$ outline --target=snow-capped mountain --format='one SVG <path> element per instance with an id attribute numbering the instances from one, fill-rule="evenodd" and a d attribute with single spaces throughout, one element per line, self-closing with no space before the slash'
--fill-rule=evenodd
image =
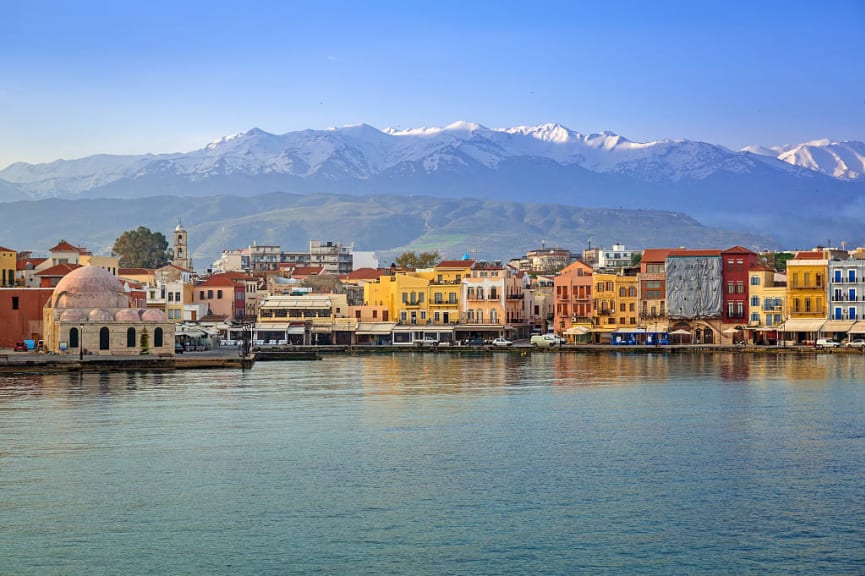
<path id="1" fill-rule="evenodd" d="M 835 141 L 828 139 L 819 139 L 796 145 L 766 147 L 760 146 L 753 146 L 745 147 L 742 151 L 778 159 L 791 165 L 808 169 L 840 179 L 851 180 L 865 180 L 865 143 L 857 141 Z"/>
<path id="2" fill-rule="evenodd" d="M 189 153 L 126 156 L 101 155 L 36 165 L 17 163 L 0 172 L 0 178 L 30 197 L 73 197 L 117 182 L 156 176 L 199 182 L 222 176 L 284 175 L 304 179 L 367 180 L 384 174 L 433 173 L 440 171 L 463 171 L 473 166 L 495 170 L 508 160 L 536 159 L 600 174 L 626 175 L 649 182 L 703 179 L 718 173 L 749 174 L 761 161 L 753 155 L 770 156 L 782 162 L 841 178 L 862 178 L 865 155 L 865 143 L 817 141 L 787 148 L 749 148 L 739 153 L 710 143 L 682 140 L 634 142 L 614 133 L 583 134 L 557 124 L 491 129 L 471 122 L 457 122 L 443 128 L 391 129 L 380 130 L 364 124 L 323 130 L 306 130 L 277 135 L 256 129 L 226 137 Z"/>

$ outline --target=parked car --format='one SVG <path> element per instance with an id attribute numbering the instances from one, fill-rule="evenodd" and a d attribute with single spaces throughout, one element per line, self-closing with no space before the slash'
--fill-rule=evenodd
<path id="1" fill-rule="evenodd" d="M 27 351 L 27 348 L 28 349 L 26 345 L 23 341 L 19 341 L 15 343 L 14 347 L 14 351 L 18 352 L 19 351 Z"/>
<path id="2" fill-rule="evenodd" d="M 477 337 L 475 338 L 471 338 L 466 340 L 465 345 L 470 346 L 484 346 L 486 343 L 483 338 Z"/>
<path id="3" fill-rule="evenodd" d="M 845 344 L 846 347 L 859 348 L 865 348 L 865 339 L 859 338 L 851 340 Z"/>
<path id="4" fill-rule="evenodd" d="M 559 348 L 562 344 L 562 339 L 554 334 L 546 334 L 542 335 L 538 335 L 532 336 L 530 342 L 533 347 L 538 348 Z"/>
<path id="5" fill-rule="evenodd" d="M 429 336 L 425 336 L 422 341 L 418 341 L 418 344 L 425 347 L 437 347 L 440 342 L 436 339 Z"/>
<path id="6" fill-rule="evenodd" d="M 832 339 L 821 338 L 816 340 L 815 346 L 818 348 L 835 348 L 840 346 L 840 343 Z"/>
<path id="7" fill-rule="evenodd" d="M 497 337 L 499 338 L 495 338 L 492 342 L 492 345 L 499 347 L 505 347 L 510 346 L 514 343 L 513 342 L 507 339 L 502 337 Z"/>

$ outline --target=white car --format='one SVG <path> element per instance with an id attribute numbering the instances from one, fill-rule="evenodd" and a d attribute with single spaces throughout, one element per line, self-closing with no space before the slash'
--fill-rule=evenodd
<path id="1" fill-rule="evenodd" d="M 830 339 L 821 338 L 816 341 L 815 346 L 818 348 L 835 348 L 840 346 L 840 343 L 834 340 Z"/>
<path id="2" fill-rule="evenodd" d="M 499 347 L 505 347 L 510 346 L 514 343 L 513 342 L 507 339 L 502 337 L 497 337 L 499 338 L 495 338 L 492 342 L 492 345 Z"/>
<path id="3" fill-rule="evenodd" d="M 859 348 L 865 348 L 865 339 L 859 338 L 851 340 L 845 344 L 846 347 Z"/>
<path id="4" fill-rule="evenodd" d="M 564 340 L 554 334 L 546 334 L 544 335 L 536 335 L 532 336 L 530 342 L 533 347 L 538 348 L 560 348 Z"/>

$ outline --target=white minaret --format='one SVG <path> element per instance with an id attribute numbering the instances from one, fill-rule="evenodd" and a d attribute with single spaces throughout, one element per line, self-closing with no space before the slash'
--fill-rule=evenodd
<path id="1" fill-rule="evenodd" d="M 172 264 L 190 271 L 192 271 L 192 261 L 189 255 L 188 248 L 188 239 L 186 231 L 179 222 L 174 231 L 173 254 Z"/>

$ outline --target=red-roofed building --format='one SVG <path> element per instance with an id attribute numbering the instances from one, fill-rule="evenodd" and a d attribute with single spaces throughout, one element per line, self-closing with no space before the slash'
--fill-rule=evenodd
<path id="1" fill-rule="evenodd" d="M 759 255 L 752 251 L 741 246 L 735 246 L 725 250 L 721 253 L 722 261 L 723 298 L 722 309 L 722 323 L 726 324 L 741 325 L 747 323 L 749 316 L 749 270 L 759 264 Z M 740 339 L 745 335 L 741 333 L 737 335 Z"/>
<path id="2" fill-rule="evenodd" d="M 50 267 L 35 274 L 39 281 L 39 287 L 44 288 L 52 288 L 56 286 L 63 277 L 73 270 L 82 267 L 77 264 L 61 263 Z"/>
<path id="3" fill-rule="evenodd" d="M 244 279 L 248 277 L 240 273 L 230 273 L 216 274 L 196 286 L 193 291 L 193 304 L 203 303 L 208 305 L 210 315 L 221 316 L 240 321 L 246 317 L 246 287 Z"/>

